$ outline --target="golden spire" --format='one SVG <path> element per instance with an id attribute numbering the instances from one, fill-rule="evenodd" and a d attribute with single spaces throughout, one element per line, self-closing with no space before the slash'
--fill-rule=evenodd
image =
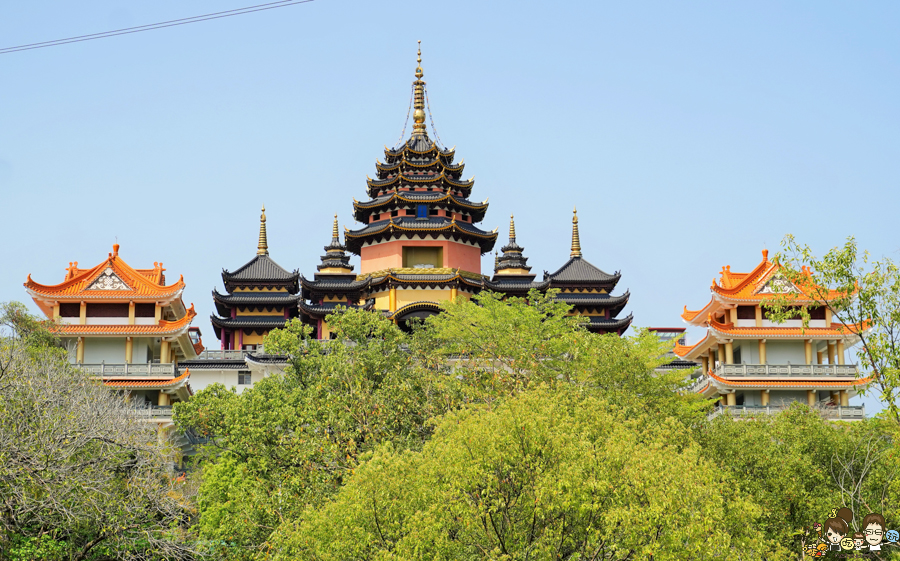
<path id="1" fill-rule="evenodd" d="M 334 216 L 334 218 L 332 234 L 333 241 L 339 241 L 339 237 L 338 218 L 336 213 Z"/>
<path id="2" fill-rule="evenodd" d="M 423 76 L 423 71 L 421 67 L 421 40 L 418 40 L 419 46 L 417 53 L 417 66 L 415 72 L 416 79 L 414 82 L 414 119 L 413 134 L 426 134 L 425 115 L 424 90 L 425 82 L 421 79 Z"/>
<path id="3" fill-rule="evenodd" d="M 259 241 L 257 255 L 268 255 L 267 237 L 266 230 L 266 221 L 265 208 L 263 204 L 262 208 L 262 212 L 260 220 L 260 228 Z"/>
<path id="4" fill-rule="evenodd" d="M 577 207 L 573 211 L 573 215 L 572 224 L 573 222 L 572 240 L 570 257 L 582 257 L 579 233 L 578 226 Z"/>
<path id="5" fill-rule="evenodd" d="M 509 232 L 509 238 L 511 242 L 514 242 L 516 237 L 514 219 L 514 215 L 511 215 L 510 225 Z"/>

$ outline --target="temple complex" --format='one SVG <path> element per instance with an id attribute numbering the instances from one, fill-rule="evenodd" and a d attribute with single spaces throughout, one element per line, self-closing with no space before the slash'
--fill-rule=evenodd
<path id="1" fill-rule="evenodd" d="M 702 366 L 690 389 L 718 402 L 713 415 L 724 413 L 737 415 L 775 412 L 795 401 L 823 407 L 827 417 L 858 420 L 864 413 L 861 406 L 849 406 L 849 400 L 859 387 L 869 383 L 869 378 L 858 379 L 858 366 L 846 362 L 846 349 L 859 341 L 860 325 L 847 327 L 832 321 L 831 309 L 818 306 L 803 290 L 779 274 L 780 266 L 768 259 L 768 252 L 764 249 L 762 261 L 749 273 L 732 272 L 729 265 L 723 268 L 719 279 L 712 282 L 710 302 L 698 310 L 691 311 L 685 306 L 682 318 L 690 325 L 707 328 L 705 337 L 693 346 L 676 345 L 675 354 L 685 360 L 700 362 Z M 784 294 L 790 294 L 792 304 L 808 306 L 809 322 L 805 328 L 800 319 L 792 319 L 780 324 L 774 323 L 763 303 Z"/>
<path id="2" fill-rule="evenodd" d="M 171 403 L 186 400 L 192 395 L 189 370 L 179 371 L 178 362 L 195 358 L 204 350 L 198 329 L 189 327 L 196 314 L 193 307 L 187 308 L 181 299 L 185 286 L 183 278 L 167 286 L 163 263 L 154 263 L 153 269 L 133 269 L 119 255 L 119 245 L 115 244 L 107 259 L 92 268 L 79 268 L 78 262 L 70 263 L 62 283 L 54 285 L 39 284 L 28 277 L 25 288 L 42 312 L 57 323 L 58 335 L 69 352 L 71 361 L 112 389 L 126 392 L 137 413 L 158 424 L 161 432 L 172 426 Z"/>
<path id="3" fill-rule="evenodd" d="M 301 319 L 313 327 L 316 338 L 329 338 L 331 334 L 325 319 L 338 306 L 354 306 L 381 313 L 399 325 L 440 312 L 440 302 L 469 297 L 484 289 L 522 297 L 532 288 L 544 291 L 555 287 L 561 290 L 559 298 L 574 306 L 573 312 L 586 317 L 586 327 L 596 333 L 623 333 L 631 323 L 632 317 L 618 318 L 630 295 L 610 295 L 621 275 L 605 273 L 582 258 L 576 214 L 573 220 L 573 243 L 569 261 L 553 274 L 545 273 L 543 280 L 537 282 L 516 240 L 514 220 L 510 224 L 510 240 L 496 260 L 493 278 L 481 274 L 481 257 L 493 249 L 498 237 L 496 228 L 488 232 L 479 226 L 486 216 L 488 201 L 473 201 L 474 178 L 463 179 L 464 161 L 456 162 L 456 148 L 447 149 L 429 137 L 426 125 L 427 90 L 419 50 L 412 89 L 413 129 L 410 137 L 395 148 L 384 148 L 384 161 L 376 160 L 375 178 L 367 178 L 367 201 L 353 200 L 353 218 L 363 226 L 353 230 L 345 228 L 343 245 L 340 241 L 336 216 L 331 241 L 313 279 L 301 277 L 302 299 L 297 303 Z M 347 253 L 361 257 L 358 274 L 354 274 Z"/>
<path id="4" fill-rule="evenodd" d="M 222 294 L 214 289 L 212 293 L 218 315 L 212 315 L 210 319 L 222 350 L 253 350 L 262 345 L 265 336 L 270 330 L 283 327 L 286 321 L 298 315 L 297 306 L 299 287 L 299 271 L 288 272 L 269 257 L 266 228 L 265 206 L 263 207 L 260 222 L 259 242 L 256 256 L 233 272 L 223 270 L 221 275 L 227 294 Z"/>

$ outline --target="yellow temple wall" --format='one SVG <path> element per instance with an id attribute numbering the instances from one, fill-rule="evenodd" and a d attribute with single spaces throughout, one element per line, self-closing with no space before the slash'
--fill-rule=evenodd
<path id="1" fill-rule="evenodd" d="M 404 305 L 416 302 L 423 301 L 438 302 L 450 300 L 450 290 L 449 287 L 445 289 L 397 289 L 397 307 L 398 309 Z"/>
<path id="2" fill-rule="evenodd" d="M 258 345 L 263 344 L 265 336 L 268 332 L 262 334 L 244 333 L 243 338 L 243 345 Z"/>
<path id="3" fill-rule="evenodd" d="M 256 308 L 238 308 L 237 312 L 237 316 L 259 316 L 284 317 L 283 309 L 279 308 L 274 310 L 268 310 Z"/>

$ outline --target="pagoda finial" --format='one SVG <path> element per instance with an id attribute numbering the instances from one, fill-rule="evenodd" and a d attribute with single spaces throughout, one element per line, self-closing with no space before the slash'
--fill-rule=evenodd
<path id="1" fill-rule="evenodd" d="M 495 251 L 495 256 L 494 267 L 495 271 L 498 269 L 499 265 L 499 255 L 497 251 Z"/>
<path id="2" fill-rule="evenodd" d="M 424 90 L 425 83 L 422 79 L 424 74 L 421 65 L 421 40 L 418 41 L 419 47 L 417 53 L 417 66 L 415 72 L 416 79 L 414 82 L 414 119 L 413 134 L 426 134 Z"/>
<path id="3" fill-rule="evenodd" d="M 334 216 L 333 228 L 332 233 L 332 241 L 339 241 L 339 237 L 338 218 L 336 213 Z"/>
<path id="4" fill-rule="evenodd" d="M 262 211 L 260 221 L 260 230 L 258 248 L 257 255 L 269 255 L 267 243 L 266 222 L 265 207 L 263 204 Z"/>
<path id="5" fill-rule="evenodd" d="M 510 242 L 514 242 L 516 237 L 514 219 L 514 215 L 511 214 L 510 220 L 509 237 Z"/>
<path id="6" fill-rule="evenodd" d="M 573 217 L 572 221 L 573 225 L 571 250 L 570 257 L 582 257 L 578 226 L 577 207 L 573 211 Z"/>

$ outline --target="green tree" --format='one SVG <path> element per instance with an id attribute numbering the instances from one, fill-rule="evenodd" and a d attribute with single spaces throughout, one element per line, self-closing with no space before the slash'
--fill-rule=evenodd
<path id="1" fill-rule="evenodd" d="M 735 551 L 744 559 L 761 559 L 763 552 L 782 551 L 752 529 L 753 503 L 731 495 L 735 482 L 710 462 L 681 421 L 644 414 L 628 414 L 582 388 L 562 386 L 556 389 L 540 387 L 494 404 L 483 405 L 448 414 L 438 421 L 436 433 L 421 451 L 401 450 L 391 446 L 380 447 L 361 465 L 331 503 L 307 513 L 296 526 L 283 526 L 274 540 L 275 559 L 343 560 L 348 559 L 520 559 L 713 559 Z"/>
<path id="2" fill-rule="evenodd" d="M 833 248 L 821 258 L 816 257 L 809 247 L 801 244 L 790 234 L 782 242 L 784 249 L 775 259 L 782 267 L 781 274 L 800 290 L 786 292 L 769 304 L 774 318 L 779 321 L 798 316 L 808 325 L 809 317 L 808 307 L 794 304 L 798 299 L 809 298 L 817 304 L 830 310 L 835 321 L 840 323 L 845 332 L 858 334 L 861 338 L 858 353 L 862 366 L 873 376 L 873 384 L 879 391 L 879 397 L 886 404 L 889 417 L 900 426 L 900 315 L 900 268 L 890 259 L 872 260 L 868 252 L 859 252 L 855 238 L 850 237 L 842 247 Z"/>
<path id="3" fill-rule="evenodd" d="M 64 349 L 60 348 L 42 322 L 28 315 L 20 304 L 6 305 L 0 323 L 8 328 L 0 337 L 0 557 L 25 560 L 186 559 L 193 555 L 187 528 L 195 511 L 186 492 L 189 487 L 172 482 L 165 448 L 158 445 L 155 428 L 134 416 L 121 395 L 112 393 L 68 363 Z"/>
<path id="4" fill-rule="evenodd" d="M 588 334 L 569 313 L 569 308 L 535 292 L 526 299 L 514 298 L 503 301 L 488 292 L 478 296 L 475 302 L 461 301 L 447 304 L 445 311 L 408 335 L 380 315 L 349 309 L 328 317 L 337 339 L 330 341 L 311 340 L 309 329 L 296 321 L 268 336 L 266 350 L 291 356 L 285 375 L 269 377 L 239 395 L 220 386 L 205 389 L 187 403 L 174 406 L 178 424 L 214 436 L 215 448 L 204 468 L 200 529 L 205 539 L 222 544 L 222 554 L 242 558 L 267 552 L 267 538 L 276 526 L 294 523 L 307 507 L 320 507 L 339 490 L 365 454 L 387 444 L 399 450 L 420 450 L 435 429 L 431 419 L 468 406 L 497 402 L 539 385 L 581 388 L 584 392 L 603 393 L 611 406 L 636 412 L 676 414 L 686 426 L 702 417 L 702 402 L 672 392 L 684 382 L 678 374 L 654 375 L 653 371 L 665 350 L 655 337 L 646 334 L 632 339 Z"/>

